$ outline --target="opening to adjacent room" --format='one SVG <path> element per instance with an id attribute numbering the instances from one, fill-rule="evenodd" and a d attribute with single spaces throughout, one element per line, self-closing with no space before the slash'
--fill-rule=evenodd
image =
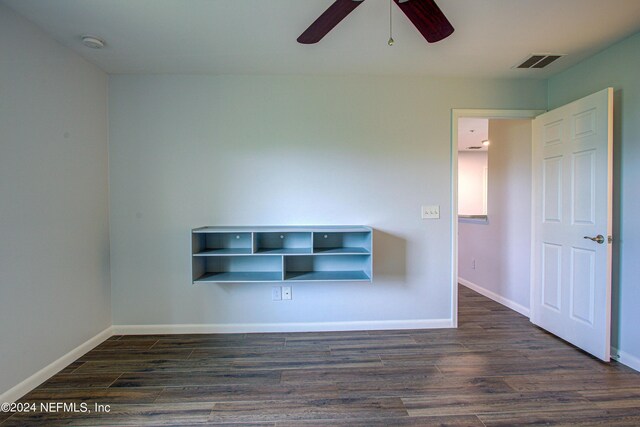
<path id="1" fill-rule="evenodd" d="M 456 230 L 454 235 L 455 287 L 459 284 L 490 298 L 523 315 L 529 317 L 531 227 L 531 122 L 534 112 L 522 111 L 454 110 L 454 132 L 452 146 L 453 169 L 455 174 L 454 197 L 455 204 L 453 226 Z M 457 321 L 457 290 L 454 288 L 456 309 L 453 314 Z"/>

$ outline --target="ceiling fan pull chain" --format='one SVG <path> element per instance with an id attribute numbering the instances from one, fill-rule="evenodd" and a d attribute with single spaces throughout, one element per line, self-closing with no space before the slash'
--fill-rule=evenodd
<path id="1" fill-rule="evenodd" d="M 389 0 L 389 6 L 390 4 L 389 11 L 389 26 L 390 30 L 389 32 L 390 38 L 389 36 L 388 44 L 389 46 L 393 46 L 395 42 L 392 36 L 392 6 L 393 0 Z"/>

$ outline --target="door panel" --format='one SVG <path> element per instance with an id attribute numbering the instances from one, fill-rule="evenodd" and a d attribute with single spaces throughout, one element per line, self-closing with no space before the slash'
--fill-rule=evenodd
<path id="1" fill-rule="evenodd" d="M 606 361 L 610 358 L 611 248 L 608 238 L 611 234 L 612 184 L 612 110 L 613 90 L 609 88 L 539 116 L 533 122 L 533 215 L 531 321 L 588 352 Z M 584 238 L 604 235 L 604 242 L 600 243 Z"/>
<path id="2" fill-rule="evenodd" d="M 562 252 L 562 246 L 543 242 L 543 285 L 542 289 L 543 295 L 542 300 L 544 307 L 560 312 L 561 302 Z"/>
<path id="3" fill-rule="evenodd" d="M 543 176 L 543 194 L 542 198 L 543 204 L 543 213 L 544 211 L 543 221 L 547 223 L 553 222 L 560 223 L 562 219 L 562 157 L 555 157 L 544 159 Z"/>
<path id="4" fill-rule="evenodd" d="M 595 225 L 595 164 L 596 150 L 590 150 L 573 154 L 572 177 L 572 214 L 573 224 Z"/>
<path id="5" fill-rule="evenodd" d="M 544 145 L 547 146 L 559 144 L 562 142 L 562 130 L 563 120 L 557 120 L 559 121 L 552 122 L 544 125 Z"/>
<path id="6" fill-rule="evenodd" d="M 578 248 L 571 248 L 571 273 L 570 294 L 571 307 L 570 314 L 573 319 L 582 321 L 586 323 L 590 326 L 593 326 L 594 312 L 595 276 L 595 263 L 596 253 L 592 250 L 586 250 Z"/>

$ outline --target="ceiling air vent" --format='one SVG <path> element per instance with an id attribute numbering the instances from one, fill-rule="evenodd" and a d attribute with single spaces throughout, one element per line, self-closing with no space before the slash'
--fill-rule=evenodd
<path id="1" fill-rule="evenodd" d="M 532 54 L 521 63 L 513 68 L 527 69 L 528 68 L 543 68 L 547 66 L 558 59 L 564 56 L 564 54 Z"/>
<path id="2" fill-rule="evenodd" d="M 471 146 L 467 148 L 470 150 L 479 150 L 483 148 L 482 146 Z"/>

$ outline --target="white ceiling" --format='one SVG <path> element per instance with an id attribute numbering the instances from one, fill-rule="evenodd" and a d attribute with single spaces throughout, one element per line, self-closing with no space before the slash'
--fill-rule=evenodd
<path id="1" fill-rule="evenodd" d="M 295 40 L 334 0 L 0 0 L 42 28 L 61 43 L 76 51 L 109 73 L 199 73 L 222 74 L 348 74 L 441 75 L 519 78 L 546 78 L 640 30 L 640 0 L 436 0 L 456 29 L 452 36 L 436 44 L 428 44 L 397 7 L 393 8 L 395 46 L 387 46 L 389 13 L 389 0 L 367 0 L 316 45 L 300 45 Z M 515 70 L 511 68 L 531 53 L 564 53 L 569 55 L 544 70 Z M 79 36 L 88 33 L 104 38 L 108 46 L 102 50 L 92 50 L 81 45 Z"/>
<path id="2" fill-rule="evenodd" d="M 488 147 L 482 145 L 482 141 L 488 140 L 488 127 L 489 119 L 485 118 L 460 118 L 458 121 L 458 151 L 470 151 L 474 152 L 481 151 L 488 151 Z M 478 146 L 483 147 L 479 150 L 468 150 L 472 146 Z"/>

